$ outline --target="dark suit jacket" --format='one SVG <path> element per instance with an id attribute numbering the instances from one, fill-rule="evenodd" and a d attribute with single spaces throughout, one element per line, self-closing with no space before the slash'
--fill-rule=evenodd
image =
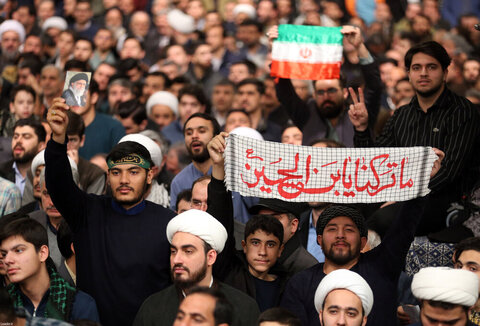
<path id="1" fill-rule="evenodd" d="M 68 89 L 62 93 L 62 99 L 63 97 L 66 101 L 66 104 L 70 106 L 85 106 L 85 100 L 83 96 L 81 97 L 81 101 L 79 104 L 75 97 L 73 93 L 70 89 Z"/>

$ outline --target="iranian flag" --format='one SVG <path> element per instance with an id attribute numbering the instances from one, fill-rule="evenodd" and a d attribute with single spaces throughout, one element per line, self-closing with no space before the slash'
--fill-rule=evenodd
<path id="1" fill-rule="evenodd" d="M 342 27 L 325 27 L 293 25 L 279 25 L 279 37 L 273 43 L 272 54 L 271 75 L 275 77 L 310 80 L 331 79 L 338 79 L 340 75 L 340 71 L 343 48 L 342 44 L 343 36 L 340 31 Z"/>

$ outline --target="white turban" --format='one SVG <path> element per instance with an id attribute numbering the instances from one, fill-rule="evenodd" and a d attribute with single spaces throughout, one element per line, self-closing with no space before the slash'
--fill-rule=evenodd
<path id="1" fill-rule="evenodd" d="M 8 31 L 12 31 L 16 32 L 19 36 L 20 42 L 23 43 L 25 39 L 26 34 L 24 26 L 19 22 L 15 20 L 7 20 L 0 24 L 0 38 L 3 38 L 3 33 Z"/>
<path id="2" fill-rule="evenodd" d="M 163 105 L 167 106 L 174 112 L 175 116 L 179 117 L 178 116 L 178 100 L 176 96 L 171 93 L 167 91 L 160 91 L 153 93 L 148 99 L 146 105 L 147 115 L 150 116 L 152 111 L 153 106 L 158 105 Z"/>
<path id="3" fill-rule="evenodd" d="M 180 10 L 176 9 L 172 9 L 167 15 L 167 21 L 170 26 L 179 33 L 186 34 L 192 33 L 195 29 L 195 21 L 193 17 L 184 13 Z"/>
<path id="4" fill-rule="evenodd" d="M 45 160 L 44 156 L 45 150 L 43 150 L 36 154 L 36 155 L 32 161 L 31 168 L 32 175 L 34 175 L 35 177 L 35 173 L 38 167 L 42 165 L 45 165 Z M 78 169 L 77 165 L 73 159 L 69 156 L 68 157 L 68 158 L 71 168 L 78 171 Z"/>
<path id="5" fill-rule="evenodd" d="M 129 134 L 122 137 L 118 143 L 129 141 L 135 142 L 145 147 L 148 151 L 155 166 L 160 167 L 163 158 L 161 150 L 158 144 L 148 137 L 144 135 L 138 134 Z"/>
<path id="6" fill-rule="evenodd" d="M 470 307 L 476 303 L 479 292 L 479 280 L 477 275 L 469 271 L 444 267 L 428 267 L 422 269 L 414 275 L 411 287 L 414 296 L 420 300 L 429 300 L 442 302 Z"/>
<path id="7" fill-rule="evenodd" d="M 176 232 L 182 232 L 189 233 L 198 237 L 203 240 L 219 253 L 223 250 L 228 236 L 226 229 L 218 220 L 206 212 L 194 209 L 191 209 L 176 216 L 168 223 L 166 231 L 168 241 L 171 243 L 173 237 Z"/>
<path id="8" fill-rule="evenodd" d="M 368 316 L 372 309 L 374 301 L 373 293 L 367 282 L 358 274 L 352 271 L 345 269 L 340 269 L 331 272 L 324 277 L 318 286 L 314 298 L 314 303 L 315 307 L 318 312 L 322 309 L 323 304 L 328 294 L 332 291 L 338 289 L 345 289 L 353 293 L 359 297 L 362 303 L 362 306 L 366 316 Z"/>
<path id="9" fill-rule="evenodd" d="M 62 31 L 66 30 L 68 27 L 66 20 L 61 17 L 55 16 L 47 18 L 42 26 L 42 30 L 45 31 L 46 31 L 50 28 L 56 28 Z"/>
<path id="10" fill-rule="evenodd" d="M 232 134 L 243 136 L 263 141 L 264 139 L 262 135 L 256 130 L 252 128 L 246 127 L 238 127 L 229 132 Z"/>
<path id="11" fill-rule="evenodd" d="M 255 19 L 256 17 L 256 12 L 255 8 L 251 5 L 247 4 L 239 4 L 235 6 L 233 11 L 234 15 L 235 16 L 236 16 L 241 13 L 245 13 L 251 19 Z"/>

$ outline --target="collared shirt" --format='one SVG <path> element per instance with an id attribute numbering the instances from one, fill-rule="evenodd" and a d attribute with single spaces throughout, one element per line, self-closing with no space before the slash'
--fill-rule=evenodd
<path id="1" fill-rule="evenodd" d="M 307 247 L 307 251 L 312 255 L 321 263 L 325 261 L 325 257 L 323 253 L 322 249 L 318 243 L 317 242 L 317 237 L 316 228 L 314 224 L 313 226 L 313 219 L 312 212 L 310 212 L 309 219 L 309 229 Z"/>
<path id="2" fill-rule="evenodd" d="M 24 178 L 18 169 L 15 161 L 13 164 L 13 168 L 15 172 L 15 183 L 16 185 L 19 189 L 23 197 L 23 195 L 26 182 L 26 175 Z"/>
<path id="3" fill-rule="evenodd" d="M 421 108 L 415 95 L 410 103 L 396 110 L 392 118 L 388 121 L 381 134 L 373 143 L 369 130 L 362 132 L 355 131 L 354 143 L 356 147 L 370 147 L 374 146 L 385 147 L 432 146 L 445 152 L 445 157 L 442 163 L 442 167 L 436 175 L 431 179 L 429 187 L 433 192 L 447 188 L 452 192 L 458 193 L 466 184 L 462 182 L 469 180 L 468 171 L 474 167 L 474 155 L 477 155 L 478 143 L 480 136 L 480 116 L 473 104 L 464 98 L 455 94 L 446 87 L 443 92 L 433 105 L 425 113 Z"/>

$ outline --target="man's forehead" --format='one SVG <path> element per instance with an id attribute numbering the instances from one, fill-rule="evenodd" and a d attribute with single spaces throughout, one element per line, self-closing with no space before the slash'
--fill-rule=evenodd
<path id="1" fill-rule="evenodd" d="M 279 242 L 279 239 L 272 233 L 268 233 L 265 231 L 261 229 L 257 229 L 252 233 L 247 236 L 247 239 L 254 238 L 261 239 L 259 240 L 266 241 L 272 241 Z"/>
<path id="2" fill-rule="evenodd" d="M 327 79 L 325 80 L 319 80 L 314 82 L 315 89 L 321 89 L 325 87 L 336 87 L 336 88 L 340 87 L 340 84 L 339 79 Z"/>
<path id="3" fill-rule="evenodd" d="M 463 263 L 470 262 L 474 262 L 480 265 L 480 252 L 476 250 L 470 249 L 471 250 L 466 250 L 461 253 L 458 259 L 460 261 Z"/>
<path id="4" fill-rule="evenodd" d="M 190 245 L 196 248 L 197 248 L 204 244 L 204 240 L 197 236 L 193 234 L 187 232 L 177 231 L 172 237 L 172 243 L 170 243 L 174 246 L 179 247 L 186 245 Z"/>
<path id="5" fill-rule="evenodd" d="M 412 56 L 412 60 L 411 65 L 417 64 L 421 62 L 422 63 L 434 63 L 440 65 L 440 62 L 434 57 L 428 54 L 422 52 L 418 52 L 420 53 L 417 53 Z"/>
<path id="6" fill-rule="evenodd" d="M 204 119 L 200 117 L 196 117 L 189 120 L 185 127 L 185 129 L 191 129 L 200 128 L 202 127 L 209 128 L 213 127 L 211 121 Z"/>
<path id="7" fill-rule="evenodd" d="M 22 235 L 14 235 L 3 239 L 0 243 L 0 249 L 5 250 L 11 249 L 4 246 L 8 243 L 9 247 L 14 247 L 20 245 L 26 245 L 31 244 L 25 240 Z"/>
<path id="8" fill-rule="evenodd" d="M 34 129 L 30 126 L 27 125 L 23 126 L 18 126 L 14 129 L 14 133 L 21 134 L 35 134 Z"/>
<path id="9" fill-rule="evenodd" d="M 338 216 L 333 218 L 328 222 L 327 222 L 326 226 L 333 225 L 351 225 L 356 227 L 357 228 L 358 228 L 356 224 L 350 217 L 344 216 Z"/>

